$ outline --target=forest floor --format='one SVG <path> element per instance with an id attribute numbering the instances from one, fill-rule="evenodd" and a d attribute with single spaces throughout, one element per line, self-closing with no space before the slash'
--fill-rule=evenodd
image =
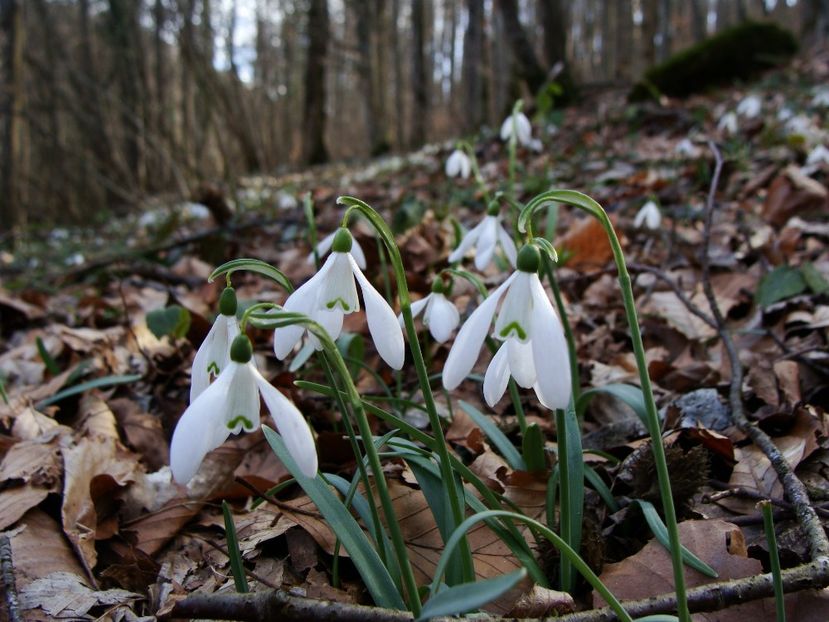
<path id="1" fill-rule="evenodd" d="M 302 196 L 311 193 L 321 234 L 335 229 L 342 214 L 334 199 L 343 194 L 360 197 L 384 214 L 396 232 L 414 297 L 429 293 L 430 275 L 444 267 L 453 240 L 452 217 L 472 227 L 485 209 L 473 181 L 447 179 L 442 167 L 451 145 L 356 166 L 331 166 L 281 178 L 258 177 L 239 181 L 236 217 L 228 227 L 215 227 L 199 207 L 166 207 L 91 230 L 58 229 L 38 234 L 0 258 L 0 376 L 4 394 L 0 404 L 0 525 L 12 548 L 3 550 L 4 590 L 11 591 L 5 563 L 11 559 L 20 610 L 26 619 L 149 619 L 170 614 L 175 604 L 191 595 L 234 591 L 220 501 L 230 503 L 252 591 L 276 588 L 307 598 L 371 604 L 365 589 L 347 558 L 339 558 L 339 583 L 332 583 L 335 537 L 303 491 L 289 486 L 268 503 L 254 504 L 251 490 L 265 491 L 290 477 L 259 432 L 234 437 L 207 457 L 199 474 L 186 488 L 172 482 L 168 466 L 171 431 L 187 405 L 192 354 L 207 334 L 221 289 L 205 280 L 216 265 L 235 257 L 256 257 L 277 266 L 298 284 L 312 274 Z M 806 487 L 821 517 L 829 514 L 829 350 L 829 160 L 805 162 L 817 145 L 829 146 L 829 92 L 829 55 L 810 56 L 754 82 L 684 100 L 630 107 L 621 92 L 592 95 L 540 132 L 542 152 L 520 151 L 516 191 L 522 201 L 552 187 L 575 189 L 594 197 L 611 215 L 630 265 L 649 366 L 664 427 L 683 543 L 726 580 L 768 572 L 770 558 L 757 500 L 773 500 L 781 563 L 785 569 L 810 561 L 810 549 L 769 459 L 734 422 L 728 388 L 734 374 L 703 288 L 709 281 L 746 373 L 741 388 L 744 413 L 769 435 Z M 660 504 L 645 429 L 631 408 L 600 392 L 585 411 L 582 430 L 586 461 L 605 485 L 587 489 L 582 554 L 619 599 L 636 599 L 672 591 L 671 559 L 651 535 L 633 499 Z M 557 272 L 576 341 L 583 387 L 639 382 L 609 244 L 594 221 L 561 207 L 553 240 L 563 261 Z M 515 470 L 458 402 L 487 413 L 500 430 L 520 446 L 516 419 L 508 399 L 488 410 L 476 382 L 466 381 L 450 401 L 436 393 L 454 451 L 491 487 L 534 517 L 545 517 L 547 477 Z M 258 369 L 297 404 L 316 431 L 321 470 L 351 478 L 355 468 L 349 446 L 337 429 L 338 412 L 330 400 L 294 386 L 295 379 L 325 381 L 319 368 L 307 364 L 300 372 L 275 360 L 267 331 L 253 330 Z M 419 583 L 431 581 L 441 544 L 438 528 L 412 473 L 398 460 L 385 465 Z M 366 333 L 361 313 L 346 318 L 344 348 L 380 373 L 355 372 L 362 395 L 380 395 L 385 384 L 418 401 L 414 377 L 395 377 L 360 336 Z M 519 567 L 508 548 L 484 528 L 470 538 L 480 577 L 497 576 Z M 519 603 L 517 590 L 491 604 L 492 613 L 542 617 L 563 600 L 537 591 Z M 494 137 L 483 137 L 476 148 L 483 176 L 494 190 L 508 177 L 506 147 Z M 786 598 L 789 620 L 829 620 L 829 592 L 800 591 Z M 234 274 L 239 301 L 283 301 L 286 294 L 258 274 Z M 774 601 L 766 598 L 704 615 L 699 620 L 773 619 Z M 522 406 L 555 448 L 554 419 L 525 391 Z M 369 279 L 381 283 L 377 246 L 364 222 L 354 232 L 368 255 Z M 739 115 L 734 133 L 716 126 L 750 94 L 761 100 L 758 116 Z M 635 213 L 650 199 L 657 203 L 663 217 L 659 229 L 634 228 Z M 476 306 L 475 291 L 459 282 L 454 295 L 462 314 Z M 712 204 L 707 204 L 716 160 L 708 139 L 715 140 L 724 161 Z M 578 584 L 574 607 L 584 610 L 599 604 L 586 584 Z M 449 346 L 430 343 L 426 351 L 433 371 L 439 371 Z M 541 556 L 555 585 L 556 558 L 543 546 Z M 504 272 L 493 266 L 482 276 L 488 287 L 499 282 Z M 689 568 L 688 585 L 702 585 L 713 580 Z M 157 312 L 148 328 L 147 314 L 174 306 L 163 328 Z M 401 415 L 422 426 L 417 409 Z M 713 207 L 713 225 L 705 227 L 706 206 Z"/>

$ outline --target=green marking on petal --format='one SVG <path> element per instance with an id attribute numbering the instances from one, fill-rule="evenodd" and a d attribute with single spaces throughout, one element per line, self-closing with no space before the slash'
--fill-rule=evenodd
<path id="1" fill-rule="evenodd" d="M 337 298 L 326 303 L 326 308 L 333 309 L 337 306 L 341 306 L 344 312 L 350 312 L 351 310 L 349 305 L 340 297 Z"/>
<path id="2" fill-rule="evenodd" d="M 228 429 L 235 429 L 240 422 L 244 428 L 249 431 L 253 429 L 253 423 L 249 419 L 242 415 L 239 415 L 226 423 Z"/>
<path id="3" fill-rule="evenodd" d="M 514 330 L 519 340 L 526 340 L 527 336 L 526 332 L 517 322 L 513 321 L 507 325 L 500 331 L 499 336 L 505 339 L 510 336 L 510 333 Z"/>
<path id="4" fill-rule="evenodd" d="M 220 370 L 218 365 L 215 361 L 211 361 L 208 365 L 207 368 L 208 374 L 212 373 L 217 376 L 220 374 Z"/>

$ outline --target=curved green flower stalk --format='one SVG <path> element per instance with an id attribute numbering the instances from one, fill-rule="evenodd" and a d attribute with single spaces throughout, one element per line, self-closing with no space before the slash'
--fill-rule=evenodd
<path id="1" fill-rule="evenodd" d="M 359 199 L 348 196 L 339 196 L 336 202 L 348 206 L 342 220 L 346 222 L 352 210 L 356 210 L 366 217 L 386 245 L 397 283 L 398 297 L 413 360 L 428 416 L 435 438 L 441 476 L 445 486 L 455 528 L 464 520 L 464 508 L 451 465 L 448 446 L 444 436 L 429 380 L 429 376 L 420 346 L 411 309 L 411 301 L 402 260 L 392 232 L 379 214 L 367 204 Z M 474 568 L 468 543 L 464 537 L 460 550 L 464 581 L 474 581 Z"/>
<path id="2" fill-rule="evenodd" d="M 539 208 L 550 202 L 558 202 L 578 208 L 597 218 L 604 228 L 609 240 L 619 275 L 618 279 L 622 293 L 626 316 L 639 372 L 640 383 L 645 400 L 648 430 L 651 438 L 660 491 L 669 537 L 679 618 L 684 622 L 690 621 L 683 570 L 682 555 L 675 509 L 657 412 L 636 311 L 631 281 L 618 237 L 606 213 L 599 203 L 583 193 L 569 190 L 553 190 L 541 194 L 532 199 L 521 212 L 518 223 L 519 231 L 530 233 L 532 215 Z"/>
<path id="3" fill-rule="evenodd" d="M 349 405 L 355 417 L 375 483 L 394 549 L 400 568 L 410 608 L 415 617 L 419 616 L 421 608 L 420 597 L 406 545 L 385 478 L 377 449 L 372 441 L 373 436 L 362 401 L 345 362 L 337 346 L 323 327 L 303 314 L 279 311 L 268 315 L 269 327 L 278 328 L 298 324 L 302 325 L 316 337 L 341 379 Z"/>

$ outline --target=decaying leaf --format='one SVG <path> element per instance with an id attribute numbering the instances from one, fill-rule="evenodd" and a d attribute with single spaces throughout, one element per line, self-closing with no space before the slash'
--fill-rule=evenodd
<path id="1" fill-rule="evenodd" d="M 117 605 L 131 606 L 135 600 L 142 599 L 141 595 L 118 589 L 99 591 L 89 588 L 78 575 L 64 572 L 55 572 L 34 581 L 22 589 L 19 594 L 20 606 L 22 610 L 41 609 L 54 619 L 93 619 L 97 616 L 88 615 L 92 608 L 98 606 L 106 606 L 111 608 Z"/>

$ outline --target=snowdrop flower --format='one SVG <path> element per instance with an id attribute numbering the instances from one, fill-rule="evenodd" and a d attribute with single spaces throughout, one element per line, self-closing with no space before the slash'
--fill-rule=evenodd
<path id="1" fill-rule="evenodd" d="M 737 107 L 736 111 L 738 115 L 748 118 L 755 118 L 760 114 L 762 107 L 762 101 L 757 95 L 749 95 L 740 101 Z"/>
<path id="2" fill-rule="evenodd" d="M 496 245 L 500 245 L 511 264 L 515 267 L 517 254 L 515 243 L 501 225 L 497 204 L 493 203 L 489 208 L 487 216 L 477 225 L 464 236 L 460 244 L 448 257 L 449 264 L 460 261 L 470 249 L 476 248 L 474 263 L 477 270 L 482 271 L 490 264 L 495 253 Z"/>
<path id="3" fill-rule="evenodd" d="M 206 454 L 224 443 L 230 434 L 238 434 L 243 429 L 249 432 L 259 425 L 260 394 L 286 446 L 304 475 L 314 477 L 317 470 L 317 454 L 310 428 L 300 412 L 292 402 L 263 378 L 252 362 L 252 347 L 246 335 L 238 335 L 230 347 L 230 361 L 217 378 L 185 411 L 177 425 L 172 438 L 170 454 L 171 470 L 176 481 L 185 485 L 195 475 Z"/>
<path id="4" fill-rule="evenodd" d="M 811 119 L 803 115 L 797 115 L 787 120 L 785 127 L 787 135 L 792 135 L 807 136 L 815 130 Z"/>
<path id="5" fill-rule="evenodd" d="M 459 176 L 466 179 L 471 175 L 471 161 L 468 155 L 460 149 L 455 149 L 450 155 L 445 164 L 445 172 L 448 177 L 455 177 Z"/>
<path id="6" fill-rule="evenodd" d="M 689 138 L 684 138 L 675 146 L 675 152 L 678 156 L 690 158 L 697 158 L 699 155 L 699 150 Z"/>
<path id="7" fill-rule="evenodd" d="M 433 338 L 440 343 L 446 342 L 459 324 L 460 320 L 459 312 L 453 303 L 446 299 L 447 287 L 441 278 L 437 277 L 433 283 L 431 293 L 422 299 L 411 304 L 411 310 L 413 317 L 417 317 L 423 311 L 423 324 L 428 327 Z M 399 322 L 402 328 L 404 321 L 401 313 L 398 317 Z"/>
<path id="8" fill-rule="evenodd" d="M 369 331 L 380 356 L 394 369 L 401 369 L 404 361 L 404 343 L 402 333 L 395 314 L 387 302 L 366 279 L 352 254 L 353 238 L 347 229 L 340 227 L 333 238 L 330 255 L 317 273 L 287 298 L 284 307 L 284 311 L 304 313 L 324 327 L 333 340 L 341 333 L 344 314 L 360 310 L 355 279 L 359 283 L 364 300 Z M 300 325 L 292 325 L 275 330 L 274 349 L 277 358 L 283 360 L 301 338 L 306 329 Z M 311 342 L 321 348 L 316 338 L 310 334 Z"/>
<path id="9" fill-rule="evenodd" d="M 736 134 L 739 128 L 737 116 L 733 111 L 729 111 L 721 117 L 717 126 L 717 129 L 727 134 Z"/>
<path id="10" fill-rule="evenodd" d="M 326 255 L 331 248 L 338 230 L 335 230 L 317 243 L 316 248 L 317 256 L 321 258 Z M 367 266 L 366 259 L 363 250 L 357 241 L 352 238 L 352 244 L 351 253 L 360 269 L 365 270 Z M 314 252 L 308 254 L 307 263 L 314 265 Z"/>
<path id="11" fill-rule="evenodd" d="M 521 112 L 515 112 L 507 117 L 502 124 L 500 131 L 500 136 L 502 140 L 506 142 L 512 140 L 513 136 L 519 145 L 532 148 L 533 144 L 531 123 L 527 117 Z"/>
<path id="12" fill-rule="evenodd" d="M 633 222 L 633 226 L 638 229 L 645 228 L 652 230 L 655 230 L 659 228 L 661 223 L 661 213 L 655 202 L 650 200 L 644 204 L 637 213 Z"/>
<path id="13" fill-rule="evenodd" d="M 815 165 L 824 164 L 829 165 L 829 149 L 822 145 L 819 145 L 810 151 L 807 157 L 806 162 L 807 165 Z"/>
<path id="14" fill-rule="evenodd" d="M 782 107 L 778 112 L 777 116 L 777 120 L 782 123 L 787 121 L 793 117 L 795 113 L 791 109 L 787 107 Z"/>
<path id="15" fill-rule="evenodd" d="M 821 88 L 816 90 L 812 99 L 811 104 L 816 107 L 821 107 L 825 108 L 829 107 L 829 88 Z"/>
<path id="16" fill-rule="evenodd" d="M 221 296 L 219 304 L 220 312 L 206 337 L 200 346 L 193 360 L 191 375 L 190 404 L 192 404 L 209 386 L 212 378 L 218 377 L 230 362 L 230 348 L 233 341 L 240 333 L 238 321 L 236 317 L 237 301 L 234 288 L 226 287 Z"/>
<path id="17" fill-rule="evenodd" d="M 571 384 L 568 351 L 561 323 L 537 275 L 540 258 L 538 249 L 531 245 L 525 245 L 518 254 L 517 270 L 476 309 L 461 328 L 446 361 L 443 372 L 443 384 L 448 391 L 456 388 L 474 366 L 499 302 L 503 299 L 494 330 L 494 337 L 503 342 L 486 371 L 483 389 L 486 402 L 492 407 L 502 398 L 511 375 L 520 387 L 534 389 L 539 400 L 547 409 L 566 408 L 571 398 Z"/>

